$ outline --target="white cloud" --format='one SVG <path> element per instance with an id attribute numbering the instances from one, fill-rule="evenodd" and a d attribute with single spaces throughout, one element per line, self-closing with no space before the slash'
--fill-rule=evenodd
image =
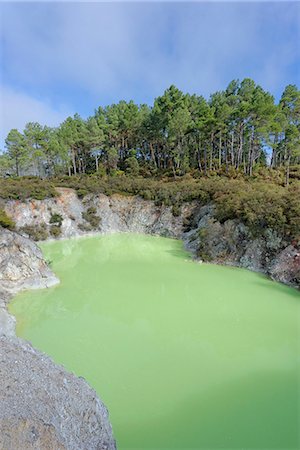
<path id="1" fill-rule="evenodd" d="M 74 114 L 66 106 L 60 105 L 56 108 L 51 107 L 47 102 L 39 99 L 36 99 L 24 93 L 16 91 L 8 87 L 1 86 L 0 89 L 0 149 L 3 149 L 4 145 L 4 141 L 10 129 L 15 128 L 22 132 L 27 122 L 36 121 L 43 125 L 54 126 L 58 125 L 68 116 Z"/>
<path id="2" fill-rule="evenodd" d="M 2 12 L 0 45 L 3 55 L 1 75 L 5 84 L 11 86 L 22 86 L 21 91 L 4 88 L 2 115 L 5 131 L 13 127 L 23 127 L 30 119 L 55 125 L 69 114 L 69 108 L 82 114 L 81 105 L 82 97 L 86 94 L 91 104 L 91 111 L 100 104 L 132 98 L 137 101 L 151 101 L 171 84 L 176 84 L 180 89 L 208 96 L 212 91 L 225 88 L 230 79 L 250 77 L 272 92 L 290 82 L 290 68 L 299 57 L 299 46 L 296 34 L 291 31 L 299 19 L 300 5 L 292 2 L 265 4 L 259 2 L 253 3 L 185 3 L 100 3 L 69 2 L 51 3 L 10 3 L 0 4 Z M 53 105 L 57 97 L 70 104 L 71 108 Z M 43 99 L 37 98 L 36 92 L 45 95 Z"/>
<path id="3" fill-rule="evenodd" d="M 264 41 L 266 30 L 271 24 L 273 33 L 279 32 L 281 41 L 280 48 L 290 48 L 291 40 L 282 29 L 296 20 L 295 11 L 300 9 L 295 3 L 252 4 L 234 3 L 146 3 L 75 3 L 7 5 L 3 9 L 3 24 L 5 59 L 4 64 L 5 70 L 4 75 L 32 88 L 44 87 L 50 90 L 55 86 L 66 84 L 83 89 L 98 100 L 111 94 L 117 100 L 134 96 L 138 90 L 157 95 L 172 82 L 182 88 L 207 95 L 214 90 L 223 88 L 233 78 L 248 76 L 271 83 L 269 89 L 275 86 L 269 75 L 274 74 L 273 80 L 281 82 L 288 75 L 288 64 L 284 62 L 285 58 L 294 59 L 286 53 L 280 58 L 278 44 Z"/>

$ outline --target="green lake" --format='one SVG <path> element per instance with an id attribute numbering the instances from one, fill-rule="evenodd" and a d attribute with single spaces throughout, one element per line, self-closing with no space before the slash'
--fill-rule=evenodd
<path id="1" fill-rule="evenodd" d="M 108 408 L 119 450 L 130 449 L 149 450 L 186 449 L 300 449 L 300 443 L 300 296 L 299 292 L 250 271 L 193 262 L 180 241 L 128 233 L 49 242 L 41 245 L 44 255 L 61 281 L 60 285 L 48 289 L 22 292 L 9 307 L 17 319 L 17 334 L 31 341 L 33 345 L 52 356 L 54 360 L 88 381 L 97 391 Z"/>

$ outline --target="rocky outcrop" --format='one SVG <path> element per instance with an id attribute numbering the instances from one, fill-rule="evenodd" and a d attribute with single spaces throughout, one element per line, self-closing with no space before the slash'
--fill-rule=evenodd
<path id="1" fill-rule="evenodd" d="M 269 228 L 262 230 L 260 236 L 254 236 L 249 229 L 243 224 L 233 220 L 228 220 L 222 224 L 214 218 L 214 205 L 206 205 L 195 209 L 190 224 L 190 230 L 184 233 L 182 237 L 185 243 L 186 248 L 194 254 L 197 258 L 219 264 L 232 265 L 267 274 L 273 279 L 295 287 L 300 287 L 300 248 L 299 244 L 295 242 L 289 245 L 286 241 L 273 230 Z"/>
<path id="2" fill-rule="evenodd" d="M 115 443 L 113 439 L 111 427 L 109 423 L 107 410 L 98 398 L 95 391 L 90 388 L 84 380 L 66 372 L 64 368 L 54 364 L 52 360 L 43 354 L 33 349 L 29 344 L 19 340 L 1 337 L 0 342 L 0 397 L 1 401 L 0 416 L 0 449 L 7 450 L 15 450 L 38 449 L 43 450 L 74 449 L 78 450 L 89 449 L 102 450 L 115 449 Z"/>
<path id="3" fill-rule="evenodd" d="M 38 227 L 44 225 L 51 238 L 51 217 L 56 214 L 60 215 L 62 219 L 60 237 L 65 238 L 86 234 L 90 232 L 104 233 L 123 232 L 131 232 L 151 234 L 179 238 L 181 238 L 184 220 L 190 215 L 193 205 L 188 203 L 182 206 L 180 215 L 175 217 L 172 212 L 172 207 L 163 206 L 156 206 L 153 201 L 147 201 L 133 196 L 113 195 L 109 197 L 105 195 L 89 195 L 80 200 L 74 190 L 66 188 L 57 188 L 60 196 L 43 200 L 29 200 L 25 202 L 15 201 L 8 201 L 5 205 L 5 211 L 16 223 L 17 229 L 21 230 L 27 227 Z M 87 212 L 92 208 L 95 216 L 100 218 L 99 224 L 93 227 L 88 221 Z"/>
<path id="4" fill-rule="evenodd" d="M 51 235 L 51 218 L 55 215 L 61 216 L 60 234 L 63 238 L 90 233 L 133 232 L 151 234 L 183 239 L 186 248 L 194 254 L 196 258 L 215 263 L 233 265 L 268 274 L 274 279 L 296 287 L 300 286 L 300 243 L 291 244 L 287 242 L 273 230 L 268 228 L 262 230 L 260 236 L 254 236 L 244 224 L 231 220 L 221 223 L 215 219 L 214 205 L 200 205 L 196 202 L 186 203 L 181 206 L 179 213 L 174 214 L 172 207 L 163 205 L 158 206 L 152 201 L 148 201 L 136 196 L 113 195 L 109 197 L 105 195 L 89 195 L 80 200 L 73 189 L 59 188 L 59 197 L 44 200 L 10 201 L 5 204 L 5 211 L 16 223 L 18 229 L 24 233 L 29 225 L 33 230 L 43 226 L 46 231 L 46 237 Z"/>
<path id="5" fill-rule="evenodd" d="M 275 279 L 286 284 L 300 287 L 300 250 L 299 246 L 293 245 L 289 245 L 274 258 L 270 263 L 268 269 L 268 273 Z"/>
<path id="6" fill-rule="evenodd" d="M 0 283 L 1 287 L 13 293 L 26 288 L 38 288 L 49 287 L 60 282 L 49 268 L 44 259 L 41 251 L 34 242 L 18 234 L 2 228 L 0 234 Z"/>
<path id="7" fill-rule="evenodd" d="M 15 337 L 14 328 L 15 320 L 7 311 L 6 306 L 11 297 L 21 289 L 47 287 L 59 282 L 44 260 L 38 247 L 30 240 L 0 227 L 0 406 L 0 450 L 15 450 L 38 449 L 42 450 L 63 449 L 116 449 L 107 411 L 95 393 L 84 380 L 66 372 L 64 368 L 58 366 L 48 357 L 33 349 L 29 343 Z"/>
<path id="8" fill-rule="evenodd" d="M 44 260 L 40 250 L 33 241 L 0 227 L 0 335 L 10 336 L 14 336 L 15 332 L 15 322 L 13 317 L 8 314 L 6 306 L 12 295 L 23 289 L 30 288 L 30 289 L 48 287 L 53 285 L 59 282 Z"/>

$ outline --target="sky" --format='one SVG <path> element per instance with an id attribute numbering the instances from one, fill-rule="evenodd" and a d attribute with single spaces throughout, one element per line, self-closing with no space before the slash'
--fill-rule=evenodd
<path id="1" fill-rule="evenodd" d="M 200 94 L 207 98 L 215 91 L 225 89 L 231 80 L 249 77 L 273 94 L 277 102 L 286 84 L 300 84 L 300 2 L 279 1 L 249 2 L 157 2 L 42 2 L 4 2 L 0 0 L 0 150 L 4 148 L 4 139 L 11 128 L 22 130 L 27 122 L 37 121 L 43 125 L 57 126 L 68 116 L 78 113 L 85 118 L 92 114 L 97 107 L 132 99 L 137 103 L 153 104 L 153 100 L 172 84 L 185 92 Z"/>

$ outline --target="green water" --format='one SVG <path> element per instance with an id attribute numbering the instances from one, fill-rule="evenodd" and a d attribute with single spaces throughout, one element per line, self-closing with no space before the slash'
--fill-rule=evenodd
<path id="1" fill-rule="evenodd" d="M 299 427 L 300 400 L 299 353 L 300 296 L 299 292 L 245 270 L 196 263 L 191 261 L 179 241 L 149 236 L 120 234 L 45 243 L 41 246 L 47 259 L 52 261 L 52 267 L 61 280 L 61 284 L 49 289 L 25 292 L 17 296 L 10 309 L 17 318 L 17 333 L 27 339 L 78 375 L 84 376 L 97 391 L 108 408 L 119 449 L 296 449 L 300 448 Z"/>

